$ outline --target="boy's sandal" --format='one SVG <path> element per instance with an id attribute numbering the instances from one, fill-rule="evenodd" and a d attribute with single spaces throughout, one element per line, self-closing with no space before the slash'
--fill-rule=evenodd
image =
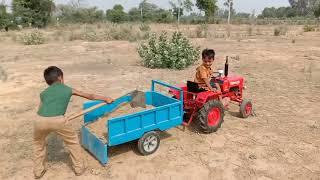
<path id="1" fill-rule="evenodd" d="M 43 170 L 40 175 L 37 176 L 36 174 L 34 177 L 35 179 L 39 179 L 43 177 L 46 172 L 46 170 Z"/>

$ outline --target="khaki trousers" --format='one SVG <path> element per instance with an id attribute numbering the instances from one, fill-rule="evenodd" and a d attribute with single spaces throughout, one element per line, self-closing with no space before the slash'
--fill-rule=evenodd
<path id="1" fill-rule="evenodd" d="M 34 145 L 34 173 L 36 176 L 41 174 L 45 169 L 46 171 L 46 166 L 45 161 L 47 153 L 47 142 L 46 137 L 50 134 L 48 133 L 54 132 L 60 136 L 63 140 L 65 145 L 69 151 L 75 173 L 81 173 L 84 168 L 84 163 L 82 155 L 82 151 L 77 134 L 70 125 L 66 124 L 63 116 L 51 117 L 42 117 L 38 116 L 38 117 L 34 122 L 34 137 L 33 141 Z"/>

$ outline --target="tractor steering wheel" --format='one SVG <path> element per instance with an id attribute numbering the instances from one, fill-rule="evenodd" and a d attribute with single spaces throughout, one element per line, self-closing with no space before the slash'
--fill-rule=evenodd
<path id="1" fill-rule="evenodd" d="M 222 76 L 224 72 L 223 70 L 217 70 L 219 71 L 214 71 L 212 77 L 210 78 L 214 78 L 214 79 L 218 77 L 222 77 Z M 217 75 L 217 76 L 216 77 L 216 75 Z"/>

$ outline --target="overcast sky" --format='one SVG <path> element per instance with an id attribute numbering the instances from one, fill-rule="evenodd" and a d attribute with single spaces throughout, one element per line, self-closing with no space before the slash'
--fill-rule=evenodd
<path id="1" fill-rule="evenodd" d="M 237 12 L 244 12 L 251 13 L 254 9 L 258 15 L 262 10 L 266 7 L 270 7 L 275 6 L 273 7 L 287 6 L 289 5 L 288 0 L 234 0 L 234 6 Z M 83 1 L 88 5 L 92 6 L 96 6 L 104 10 L 112 8 L 115 4 L 122 4 L 125 8 L 127 10 L 133 7 L 136 7 L 143 0 L 81 0 Z M 156 4 L 160 7 L 164 8 L 168 8 L 170 7 L 169 2 L 169 0 L 147 0 L 150 2 Z M 57 3 L 67 3 L 70 1 L 68 0 L 53 0 Z M 226 1 L 224 0 L 218 0 L 218 5 L 221 9 L 223 6 L 223 1 Z M 11 0 L 6 0 L 7 4 L 11 2 Z"/>

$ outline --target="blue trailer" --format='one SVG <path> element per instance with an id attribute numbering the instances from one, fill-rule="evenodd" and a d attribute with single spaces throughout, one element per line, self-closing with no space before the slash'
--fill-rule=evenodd
<path id="1" fill-rule="evenodd" d="M 180 125 L 182 124 L 184 111 L 183 110 L 183 93 L 181 88 L 175 87 L 160 81 L 153 80 L 152 82 L 151 91 L 145 92 L 145 103 L 154 107 L 154 108 L 131 114 L 127 114 L 123 116 L 115 117 L 108 120 L 105 126 L 107 134 L 106 136 L 106 140 L 100 139 L 86 126 L 94 122 L 103 116 L 117 109 L 122 103 L 129 102 L 132 100 L 130 95 L 125 95 L 120 98 L 115 100 L 112 104 L 108 104 L 88 113 L 84 117 L 84 124 L 81 129 L 81 144 L 86 149 L 104 165 L 108 162 L 108 147 L 117 145 L 136 140 L 138 140 L 138 149 L 141 154 L 146 155 L 154 153 L 158 148 L 160 143 L 160 139 L 158 133 Z M 164 86 L 170 88 L 180 91 L 180 99 L 175 99 L 160 92 L 155 89 L 156 85 Z M 85 103 L 83 108 L 86 109 L 102 102 L 100 101 L 91 101 Z"/>

